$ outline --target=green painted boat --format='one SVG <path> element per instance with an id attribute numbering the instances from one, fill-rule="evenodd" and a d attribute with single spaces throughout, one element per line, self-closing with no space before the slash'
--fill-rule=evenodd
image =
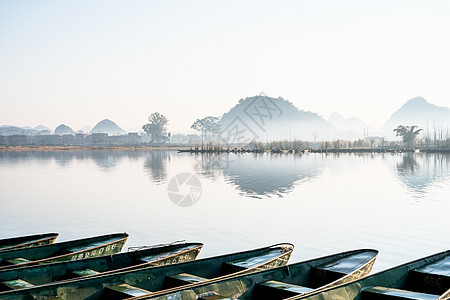
<path id="1" fill-rule="evenodd" d="M 32 247 L 52 244 L 59 235 L 58 233 L 46 233 L 44 234 L 40 234 L 24 236 L 0 239 L 0 251 L 4 251 L 14 249 L 27 248 Z"/>
<path id="2" fill-rule="evenodd" d="M 203 246 L 201 243 L 176 243 L 157 245 L 150 247 L 142 247 L 137 250 L 116 254 L 80 260 L 56 263 L 0 271 L 0 296 L 5 291 L 22 289 L 49 284 L 55 282 L 61 282 L 77 278 L 89 278 L 121 271 L 141 268 L 158 266 L 184 262 L 195 260 Z"/>
<path id="3" fill-rule="evenodd" d="M 128 233 L 118 233 L 87 238 L 63 242 L 23 249 L 14 249 L 0 252 L 0 270 L 22 267 L 27 267 L 32 265 L 74 260 L 82 259 L 90 257 L 109 255 L 120 252 L 128 237 Z"/>
<path id="4" fill-rule="evenodd" d="M 413 299 L 422 300 L 437 299 L 441 300 L 446 299 L 450 299 L 450 250 L 439 253 L 404 264 L 372 275 L 350 283 L 309 295 L 310 296 L 288 299 L 303 299 L 314 300 L 337 299 L 362 300 L 393 299 Z"/>
<path id="5" fill-rule="evenodd" d="M 285 299 L 295 299 L 296 296 L 305 295 L 334 286 L 353 281 L 366 275 L 370 272 L 378 254 L 378 251 L 371 249 L 360 249 L 340 253 L 292 264 L 277 268 L 256 273 L 248 274 L 217 282 L 199 285 L 195 287 L 172 292 L 157 296 L 150 294 L 136 297 L 131 299 L 156 299 L 160 300 L 181 299 L 185 300 L 206 299 L 238 299 L 242 300 L 259 299 L 270 299 L 274 300 Z"/>
<path id="6" fill-rule="evenodd" d="M 32 287 L 27 289 L 5 292 L 0 295 L 0 299 L 10 300 L 31 299 L 86 299 L 94 300 L 99 299 L 122 299 L 141 295 L 150 291 L 155 295 L 177 290 L 219 280 L 223 280 L 231 277 L 285 265 L 290 257 L 294 248 L 292 244 L 279 244 L 253 250 L 212 257 L 178 264 L 120 272 L 88 279 L 75 279 L 62 283 L 55 283 L 40 287 Z"/>

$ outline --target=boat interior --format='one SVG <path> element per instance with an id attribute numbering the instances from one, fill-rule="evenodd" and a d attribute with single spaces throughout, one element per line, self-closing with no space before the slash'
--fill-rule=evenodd
<path id="1" fill-rule="evenodd" d="M 450 256 L 446 256 L 438 260 L 417 268 L 408 271 L 407 275 L 399 282 L 394 286 L 390 287 L 378 286 L 372 286 L 361 291 L 361 300 L 392 299 L 419 299 L 421 300 L 436 299 L 450 288 Z"/>
<path id="2" fill-rule="evenodd" d="M 279 257 L 283 250 L 279 248 L 272 248 L 267 250 L 265 254 L 256 256 L 249 256 L 249 257 L 236 260 L 228 260 L 223 262 L 215 268 L 201 268 L 194 270 L 188 272 L 190 273 L 183 272 L 167 275 L 165 275 L 162 284 L 159 290 L 164 290 L 183 286 L 189 284 L 200 283 L 213 278 L 226 275 L 256 267 L 271 261 Z M 105 287 L 102 295 L 102 299 L 109 299 L 113 300 L 122 299 L 126 299 L 132 297 L 150 295 L 155 292 L 125 283 Z"/>
<path id="3" fill-rule="evenodd" d="M 91 260 L 88 268 L 83 261 L 80 261 L 56 264 L 52 266 L 36 266 L 29 269 L 30 271 L 25 270 L 17 271 L 5 271 L 13 274 L 14 279 L 8 280 L 1 279 L 9 276 L 0 273 L 0 292 L 27 288 L 51 282 L 83 277 L 98 275 L 104 272 L 118 269 L 146 264 L 167 258 L 193 249 L 198 248 L 199 244 L 189 244 L 185 245 L 175 245 L 173 250 L 157 249 L 159 248 L 130 252 L 126 255 L 121 254 L 112 256 L 105 256 Z M 42 276 L 36 276 L 36 274 L 42 274 Z"/>

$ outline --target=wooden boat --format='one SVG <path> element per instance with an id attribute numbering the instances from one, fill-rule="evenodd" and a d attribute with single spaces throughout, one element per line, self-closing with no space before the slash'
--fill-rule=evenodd
<path id="1" fill-rule="evenodd" d="M 306 297 L 292 298 L 293 299 L 304 299 L 313 300 L 336 299 L 365 300 L 388 299 L 419 299 L 424 300 L 437 299 L 441 300 L 446 299 L 450 299 L 450 250 L 426 257 L 380 272 L 353 282 L 312 294 Z"/>
<path id="2" fill-rule="evenodd" d="M 379 251 L 368 249 L 360 249 L 331 255 L 260 272 L 234 277 L 230 279 L 217 282 L 199 285 L 195 287 L 176 291 L 157 296 L 150 294 L 136 297 L 131 299 L 156 299 L 160 300 L 179 299 L 187 300 L 204 299 L 238 299 L 242 300 L 257 299 L 269 299 L 273 300 L 284 299 L 295 299 L 296 296 L 311 294 L 311 293 L 358 279 L 370 272 Z"/>
<path id="3" fill-rule="evenodd" d="M 62 283 L 54 283 L 40 287 L 35 287 L 14 291 L 8 291 L 0 294 L 1 300 L 40 299 L 57 298 L 74 300 L 79 299 L 123 299 L 148 293 L 152 290 L 152 294 L 162 294 L 168 291 L 175 291 L 184 287 L 192 287 L 210 281 L 221 280 L 248 273 L 285 265 L 290 257 L 293 250 L 293 244 L 278 244 L 268 247 L 202 259 L 190 262 L 164 266 L 127 271 L 86 279 L 75 279 Z"/>
<path id="4" fill-rule="evenodd" d="M 49 245 L 35 247 L 22 249 L 14 249 L 0 252 L 0 270 L 22 267 L 40 264 L 64 261 L 75 260 L 91 257 L 109 255 L 120 252 L 128 237 L 127 233 L 121 233 L 117 234 L 112 234 L 57 243 Z"/>
<path id="5" fill-rule="evenodd" d="M 15 290 L 70 280 L 74 278 L 85 278 L 108 274 L 120 271 L 171 264 L 195 260 L 203 246 L 201 243 L 171 243 L 173 244 L 159 245 L 151 247 L 147 247 L 134 251 L 80 260 L 48 264 L 0 271 L 0 298 L 2 291 Z"/>
<path id="6" fill-rule="evenodd" d="M 2 239 L 0 239 L 0 251 L 4 251 L 14 249 L 27 248 L 32 247 L 52 244 L 58 236 L 58 233 L 48 233 L 44 234 L 40 234 L 32 235 L 17 237 Z"/>

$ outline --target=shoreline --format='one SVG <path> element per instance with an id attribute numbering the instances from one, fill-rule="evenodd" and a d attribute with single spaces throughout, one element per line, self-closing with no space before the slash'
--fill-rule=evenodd
<path id="1" fill-rule="evenodd" d="M 169 145 L 164 145 L 121 146 L 116 145 L 114 146 L 43 146 L 38 145 L 16 146 L 0 146 L 0 152 L 48 151 L 103 151 L 107 150 L 114 151 L 144 151 L 167 150 L 177 151 L 179 153 L 210 154 L 244 153 L 270 153 L 274 154 L 315 153 L 331 153 L 389 153 L 412 153 L 416 152 L 423 153 L 433 153 L 450 154 L 450 149 L 434 149 L 430 148 L 424 149 L 387 148 L 331 148 L 326 149 L 318 148 L 310 148 L 298 150 L 285 150 L 279 149 L 273 150 L 263 149 L 246 149 L 242 148 L 226 149 L 201 149 L 188 145 L 182 146 L 178 144 Z"/>
<path id="2" fill-rule="evenodd" d="M 177 151 L 180 153 L 207 154 L 227 154 L 231 153 L 240 154 L 247 153 L 260 154 L 264 153 L 277 154 L 292 154 L 315 153 L 329 154 L 360 153 L 375 153 L 379 154 L 392 153 L 425 153 L 429 154 L 433 153 L 450 154 L 450 149 L 409 149 L 397 148 L 393 149 L 377 148 L 341 148 L 331 149 L 309 148 L 311 149 L 293 150 L 258 150 L 250 149 L 212 150 L 190 149 L 181 149 Z"/>
<path id="3" fill-rule="evenodd" d="M 186 150 L 192 148 L 187 146 L 186 147 L 177 145 L 165 145 L 131 146 L 47 146 L 43 146 L 29 145 L 27 146 L 0 146 L 0 152 L 11 152 L 34 151 L 102 151 L 107 150 L 120 151 L 124 150 L 131 151 L 129 150 L 138 151 L 142 151 L 165 150 L 174 150 L 172 151 Z"/>

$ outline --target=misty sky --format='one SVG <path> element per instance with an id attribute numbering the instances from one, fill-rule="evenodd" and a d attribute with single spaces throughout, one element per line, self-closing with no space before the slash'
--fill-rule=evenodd
<path id="1" fill-rule="evenodd" d="M 420 95 L 436 105 L 450 106 L 450 1 L 194 1 L 0 1 L 0 125 L 35 126 L 42 124 L 53 129 L 63 122 L 78 131 L 84 125 L 93 125 L 107 117 L 126 130 L 142 126 L 151 112 L 159 111 L 170 119 L 169 128 L 172 132 L 187 132 L 196 118 L 212 115 L 219 116 L 235 105 L 240 98 L 256 95 L 263 91 L 270 96 L 288 99 L 301 109 L 315 112 L 326 118 L 336 110 L 346 117 L 357 116 L 372 127 L 381 127 L 391 114 L 409 99 Z"/>

